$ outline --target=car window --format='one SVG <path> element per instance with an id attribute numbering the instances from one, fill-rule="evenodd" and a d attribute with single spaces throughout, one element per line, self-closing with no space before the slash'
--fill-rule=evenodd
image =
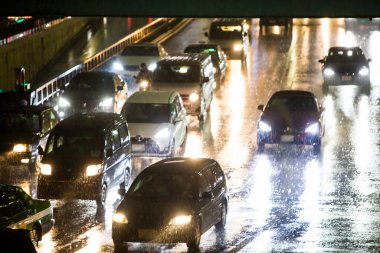
<path id="1" fill-rule="evenodd" d="M 313 97 L 291 96 L 280 96 L 278 97 L 274 97 L 270 99 L 267 105 L 266 109 L 270 110 L 283 111 L 317 111 L 318 109 L 316 103 L 316 102 Z"/>
<path id="2" fill-rule="evenodd" d="M 50 131 L 59 121 L 59 120 L 53 111 L 49 110 L 48 111 L 44 111 L 42 114 L 42 129 L 43 133 L 46 133 Z"/>
<path id="3" fill-rule="evenodd" d="M 112 139 L 113 149 L 114 150 L 118 149 L 121 145 L 121 142 L 119 133 L 117 129 L 113 129 L 111 132 Z"/>
<path id="4" fill-rule="evenodd" d="M 122 113 L 126 118 L 128 123 L 169 123 L 171 115 L 171 109 L 168 104 L 143 103 L 126 103 L 123 109 Z"/>
<path id="5" fill-rule="evenodd" d="M 207 178 L 207 177 L 203 172 L 199 178 L 199 196 L 204 192 L 210 192 L 211 190 L 211 186 L 208 179 Z"/>
<path id="6" fill-rule="evenodd" d="M 200 80 L 200 66 L 198 65 L 194 65 L 172 64 L 174 65 L 166 64 L 159 64 L 153 73 L 153 81 L 156 82 L 180 83 L 199 82 Z"/>
<path id="7" fill-rule="evenodd" d="M 124 123 L 121 125 L 120 125 L 118 129 L 121 142 L 121 144 L 123 144 L 128 143 L 130 139 L 129 134 L 129 132 L 126 124 Z"/>
<path id="8" fill-rule="evenodd" d="M 216 163 L 211 166 L 211 168 L 213 173 L 216 181 L 216 185 L 223 182 L 224 177 L 221 167 Z"/>
<path id="9" fill-rule="evenodd" d="M 9 194 L 8 197 L 10 211 L 12 216 L 20 213 L 26 210 L 27 208 L 27 207 L 23 201 L 15 194 Z"/>
<path id="10" fill-rule="evenodd" d="M 243 28 L 241 25 L 233 24 L 216 23 L 212 23 L 210 27 L 210 31 L 209 38 L 212 39 L 242 39 L 242 34 Z"/>

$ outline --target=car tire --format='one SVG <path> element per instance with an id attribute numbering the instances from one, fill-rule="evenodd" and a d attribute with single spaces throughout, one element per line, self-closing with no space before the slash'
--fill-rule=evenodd
<path id="1" fill-rule="evenodd" d="M 199 250 L 199 246 L 201 237 L 201 232 L 200 223 L 199 219 L 194 225 L 188 242 L 186 244 L 189 250 L 190 251 L 194 251 Z"/>
<path id="2" fill-rule="evenodd" d="M 104 207 L 106 203 L 107 193 L 107 188 L 106 184 L 103 184 L 100 194 L 97 198 L 96 201 L 96 203 L 98 207 Z"/>
<path id="3" fill-rule="evenodd" d="M 221 209 L 221 214 L 220 221 L 217 223 L 215 225 L 216 230 L 219 231 L 223 230 L 225 226 L 226 222 L 227 211 L 227 207 L 225 203 L 223 203 Z"/>

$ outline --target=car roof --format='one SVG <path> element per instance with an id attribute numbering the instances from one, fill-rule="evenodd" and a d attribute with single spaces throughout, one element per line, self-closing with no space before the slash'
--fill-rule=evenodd
<path id="1" fill-rule="evenodd" d="M 68 117 L 64 119 L 56 125 L 54 129 L 64 131 L 79 131 L 86 130 L 90 131 L 93 130 L 97 131 L 102 130 L 100 131 L 106 130 L 117 124 L 122 122 L 126 120 L 119 114 L 107 112 L 92 112 L 90 113 L 78 113 Z"/>
<path id="2" fill-rule="evenodd" d="M 185 64 L 189 64 L 191 63 L 198 62 L 200 63 L 207 59 L 209 56 L 210 60 L 211 58 L 210 54 L 204 53 L 174 53 L 172 54 L 164 57 L 160 60 L 158 61 L 161 63 L 171 63 L 175 62 L 176 63 L 181 62 Z"/>
<path id="3" fill-rule="evenodd" d="M 281 90 L 276 92 L 271 96 L 273 97 L 277 97 L 284 96 L 282 97 L 291 96 L 300 96 L 315 97 L 315 94 L 309 91 L 301 90 Z"/>
<path id="4" fill-rule="evenodd" d="M 0 109 L 1 112 L 16 113 L 25 113 L 38 114 L 46 110 L 51 109 L 52 109 L 52 107 L 43 105 L 24 105 L 26 106 L 20 105 L 11 105 L 11 106 L 3 108 Z"/>
<path id="5" fill-rule="evenodd" d="M 209 158 L 198 158 L 178 157 L 173 158 L 169 158 L 161 160 L 147 167 L 142 173 L 177 173 L 194 174 L 198 174 L 207 166 L 216 163 L 216 160 Z"/>
<path id="6" fill-rule="evenodd" d="M 150 103 L 167 104 L 173 102 L 175 97 L 176 97 L 176 93 L 179 96 L 177 92 L 173 91 L 138 91 L 134 93 L 127 99 L 127 103 Z"/>
<path id="7" fill-rule="evenodd" d="M 220 19 L 216 19 L 212 21 L 212 24 L 223 24 L 232 25 L 230 24 L 237 25 L 243 25 L 244 19 L 230 18 L 222 18 Z"/>
<path id="8" fill-rule="evenodd" d="M 190 44 L 184 49 L 187 50 L 185 49 L 196 48 L 204 49 L 211 48 L 216 48 L 220 47 L 220 45 L 211 43 L 200 43 L 196 44 Z"/>

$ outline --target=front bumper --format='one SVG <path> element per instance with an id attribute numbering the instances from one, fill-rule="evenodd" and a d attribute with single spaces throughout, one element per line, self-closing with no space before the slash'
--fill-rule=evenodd
<path id="1" fill-rule="evenodd" d="M 96 176 L 93 178 L 87 178 L 72 180 L 53 180 L 49 179 L 49 176 L 45 176 L 39 175 L 38 179 L 37 192 L 37 197 L 40 199 L 60 199 L 71 198 L 75 199 L 96 200 L 100 196 L 101 192 L 101 184 L 100 177 Z"/>
<path id="2" fill-rule="evenodd" d="M 160 156 L 164 157 L 169 155 L 171 146 L 170 145 L 170 139 L 159 141 L 152 139 L 154 138 L 136 136 L 131 138 L 132 146 L 132 150 L 133 156 L 156 156 L 154 157 Z"/>
<path id="3" fill-rule="evenodd" d="M 369 75 L 365 76 L 361 76 L 358 74 L 353 73 L 355 74 L 335 74 L 331 76 L 328 76 L 324 75 L 324 80 L 325 84 L 334 86 L 345 85 L 359 85 L 368 84 L 370 81 Z"/>
<path id="4" fill-rule="evenodd" d="M 193 229 L 191 224 L 183 226 L 166 226 L 158 228 L 148 227 L 140 227 L 128 224 L 121 224 L 113 222 L 112 227 L 112 238 L 115 244 L 119 244 L 125 242 L 144 242 L 167 243 L 176 243 L 187 242 L 191 240 L 192 233 Z"/>
<path id="5" fill-rule="evenodd" d="M 269 132 L 266 132 L 258 131 L 257 137 L 258 139 L 258 143 L 263 144 L 289 144 L 310 145 L 320 145 L 321 139 L 320 135 L 318 134 L 311 134 L 302 132 L 298 133 L 285 133 L 278 131 L 273 130 Z"/>

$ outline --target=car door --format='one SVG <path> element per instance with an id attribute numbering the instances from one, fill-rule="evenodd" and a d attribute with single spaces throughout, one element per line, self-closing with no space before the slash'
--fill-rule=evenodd
<path id="1" fill-rule="evenodd" d="M 48 109 L 48 110 L 43 111 L 41 115 L 41 126 L 42 126 L 41 130 L 41 135 L 40 139 L 39 144 L 41 147 L 45 147 L 47 140 L 48 136 L 50 133 L 51 129 L 52 129 L 60 122 L 58 114 L 52 109 Z"/>
<path id="2" fill-rule="evenodd" d="M 199 188 L 199 195 L 200 199 L 199 202 L 200 210 L 200 214 L 202 218 L 202 231 L 205 231 L 209 229 L 213 224 L 213 222 L 214 218 L 212 217 L 213 213 L 213 207 L 214 209 L 212 198 L 211 184 L 209 182 L 208 175 L 210 172 L 210 170 L 204 170 L 198 175 L 200 175 L 198 180 L 200 181 L 198 182 Z"/>
<path id="3" fill-rule="evenodd" d="M 132 164 L 131 159 L 132 161 L 131 150 L 131 144 L 129 131 L 126 122 L 123 122 L 122 124 L 118 126 L 118 129 L 121 142 L 120 154 L 121 158 L 120 157 L 121 162 L 119 166 L 118 173 L 120 173 L 116 176 L 118 177 L 118 181 L 121 182 L 124 180 L 124 174 L 126 169 L 129 170 L 129 176 L 131 175 L 132 171 Z"/>
<path id="4" fill-rule="evenodd" d="M 212 172 L 212 179 L 213 185 L 211 185 L 214 198 L 214 207 L 213 211 L 214 223 L 212 224 L 216 224 L 219 220 L 219 217 L 221 217 L 221 213 L 223 202 L 226 196 L 226 187 L 224 183 L 224 176 L 221 169 L 219 164 L 215 163 L 210 166 L 210 168 Z"/>
<path id="5" fill-rule="evenodd" d="M 124 81 L 119 75 L 115 74 L 113 77 L 115 89 L 115 95 L 114 97 L 115 101 L 115 105 L 114 112 L 116 113 L 120 113 L 122 108 L 126 101 L 127 97 L 127 86 Z"/>
<path id="6" fill-rule="evenodd" d="M 213 87 L 214 79 L 214 75 L 211 61 L 203 67 L 201 71 L 202 79 L 202 92 L 205 105 L 205 109 L 208 110 L 209 107 L 212 99 Z M 206 76 L 208 79 L 208 81 L 203 81 L 205 78 Z"/>
<path id="7" fill-rule="evenodd" d="M 120 179 L 124 173 L 124 169 L 125 169 L 124 165 L 125 157 L 124 150 L 121 144 L 121 141 L 118 127 L 116 125 L 111 131 L 112 146 L 113 152 L 112 167 L 111 165 L 112 170 L 109 175 L 111 179 L 112 177 L 112 182 L 109 182 L 110 186 L 112 185 L 113 186 L 119 183 Z"/>
<path id="8" fill-rule="evenodd" d="M 186 117 L 186 113 L 185 109 L 182 104 L 180 96 L 176 96 L 173 103 L 172 107 L 174 107 L 176 112 L 176 115 L 174 120 L 173 121 L 174 129 L 174 133 L 176 144 L 178 145 L 182 143 L 185 137 L 186 133 L 187 122 Z"/>
<path id="9" fill-rule="evenodd" d="M 29 209 L 21 198 L 15 193 L 12 193 L 8 195 L 8 204 L 12 222 L 13 223 L 9 226 L 14 229 L 27 229 L 27 225 L 32 222 L 29 218 L 33 214 L 33 210 Z"/>

